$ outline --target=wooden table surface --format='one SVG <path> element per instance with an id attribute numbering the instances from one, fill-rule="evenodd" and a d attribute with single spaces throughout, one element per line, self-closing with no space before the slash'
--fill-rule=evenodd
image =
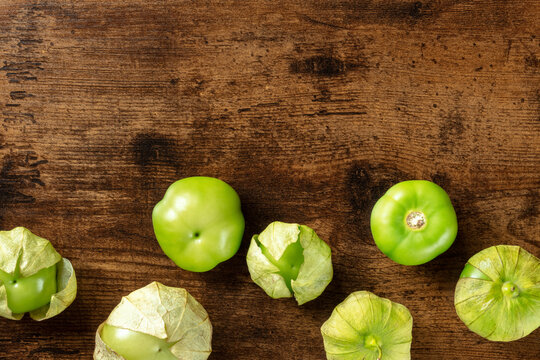
<path id="1" fill-rule="evenodd" d="M 320 328 L 336 305 L 354 290 L 367 290 L 407 306 L 414 317 L 412 359 L 540 359 L 540 331 L 512 343 L 489 342 L 469 331 L 456 315 L 453 304 L 454 286 L 466 260 L 480 250 L 495 244 L 516 244 L 540 256 L 540 5 L 539 1 L 455 0 L 421 1 L 376 0 L 238 1 L 93 0 L 0 0 L 0 229 L 23 226 L 48 239 L 76 267 L 79 289 L 77 300 L 63 314 L 44 322 L 0 320 L 0 359 L 91 359 L 95 330 L 124 295 L 155 280 L 188 289 L 207 309 L 214 327 L 212 359 L 276 359 L 319 360 L 325 358 Z M 173 180 L 194 175 L 218 176 L 238 190 L 247 224 L 242 246 L 236 256 L 207 273 L 191 273 L 177 268 L 161 251 L 152 233 L 151 210 Z M 459 234 L 451 249 L 428 264 L 415 267 L 400 266 L 387 258 L 375 247 L 369 228 L 370 211 L 376 200 L 394 183 L 409 179 L 430 179 L 448 191 L 458 214 Z M 273 220 L 310 225 L 332 247 L 335 278 L 321 297 L 299 308 L 292 299 L 272 300 L 250 279 L 245 260 L 249 239 Z"/>

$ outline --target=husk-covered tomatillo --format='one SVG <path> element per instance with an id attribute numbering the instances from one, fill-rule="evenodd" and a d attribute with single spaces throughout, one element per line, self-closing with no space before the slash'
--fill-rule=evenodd
<path id="1" fill-rule="evenodd" d="M 377 296 L 367 291 L 358 291 L 351 294 L 335 308 L 330 317 L 321 328 L 327 360 L 409 360 L 412 337 L 412 316 L 405 306 Z"/>
<path id="2" fill-rule="evenodd" d="M 318 297 L 332 280 L 333 272 L 331 258 L 331 249 L 312 229 L 304 225 L 292 224 L 280 222 L 272 222 L 261 234 L 253 236 L 247 255 L 247 264 L 252 280 L 262 288 L 271 298 L 295 297 L 299 305 L 303 304 Z"/>
<path id="3" fill-rule="evenodd" d="M 511 341 L 519 339 L 528 335 L 540 326 L 540 260 L 519 246 L 499 245 L 482 250 L 469 259 L 462 272 L 455 291 L 455 307 L 458 315 L 470 330 L 489 340 L 496 341 Z"/>
<path id="4" fill-rule="evenodd" d="M 211 352 L 212 327 L 206 310 L 185 289 L 166 286 L 158 282 L 154 282 L 125 296 L 111 313 L 106 321 L 100 325 L 96 333 L 96 345 L 94 353 L 94 360 L 206 360 Z"/>
<path id="5" fill-rule="evenodd" d="M 75 300 L 77 289 L 77 284 L 74 270 L 70 262 L 57 253 L 49 241 L 34 234 L 24 227 L 18 227 L 8 231 L 0 231 L 0 316 L 10 319 L 19 320 L 27 313 L 35 320 L 39 321 L 47 319 L 57 315 L 66 309 Z"/>

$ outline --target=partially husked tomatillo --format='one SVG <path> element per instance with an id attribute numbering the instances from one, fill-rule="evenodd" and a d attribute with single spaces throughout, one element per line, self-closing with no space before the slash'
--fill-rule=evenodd
<path id="1" fill-rule="evenodd" d="M 273 222 L 261 234 L 253 236 L 247 256 L 247 264 L 252 280 L 262 288 L 272 298 L 281 298 L 294 296 L 299 305 L 303 304 L 318 297 L 332 280 L 333 272 L 330 247 L 310 228 L 304 225 Z"/>
<path id="2" fill-rule="evenodd" d="M 207 312 L 184 288 L 168 287 L 158 282 L 154 282 L 125 296 L 111 313 L 106 321 L 100 325 L 96 333 L 96 345 L 94 353 L 94 360 L 206 360 L 211 352 L 212 327 Z"/>
<path id="3" fill-rule="evenodd" d="M 74 270 L 70 262 L 57 252 L 49 241 L 34 234 L 24 227 L 17 227 L 10 231 L 0 231 L 0 316 L 10 319 L 19 320 L 27 313 L 35 320 L 39 321 L 47 319 L 57 315 L 66 309 L 75 300 L 77 289 L 77 284 Z"/>

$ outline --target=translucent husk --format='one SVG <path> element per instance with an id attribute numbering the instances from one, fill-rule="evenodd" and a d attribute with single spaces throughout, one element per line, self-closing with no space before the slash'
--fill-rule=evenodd
<path id="1" fill-rule="evenodd" d="M 519 339 L 529 334 L 540 326 L 540 260 L 519 246 L 499 245 L 482 250 L 468 260 L 468 264 L 477 269 L 484 275 L 484 279 L 469 277 L 460 278 L 457 284 L 455 292 L 455 306 L 457 314 L 470 330 L 489 340 L 496 341 L 511 341 Z M 514 296 L 506 296 L 503 291 L 505 284 L 510 284 L 515 290 Z"/>
<path id="2" fill-rule="evenodd" d="M 206 360 L 211 352 L 212 326 L 206 311 L 185 289 L 165 286 L 157 281 L 152 283 L 125 296 L 111 313 L 106 321 L 100 325 L 96 333 L 96 344 L 94 354 L 94 360 L 123 360 L 121 356 L 116 353 L 103 342 L 100 335 L 102 327 L 106 324 L 120 328 L 147 334 L 174 344 L 170 349 L 172 354 L 182 360 Z"/>
<path id="3" fill-rule="evenodd" d="M 247 264 L 252 280 L 257 284 L 272 298 L 281 298 L 294 296 L 299 305 L 303 304 L 318 297 L 332 280 L 333 272 L 330 247 L 322 240 L 317 235 L 312 229 L 304 225 L 290 224 L 279 222 L 273 222 L 259 235 L 252 238 L 247 257 Z M 292 294 L 287 286 L 283 277 L 279 274 L 280 270 L 265 257 L 257 243 L 256 239 L 267 248 L 274 259 L 280 259 L 282 255 L 290 244 L 300 241 L 303 251 L 304 260 L 301 266 L 296 280 L 291 280 Z"/>
<path id="4" fill-rule="evenodd" d="M 72 264 L 66 259 L 61 257 L 55 250 L 49 241 L 34 234 L 24 227 L 17 227 L 10 231 L 0 231 L 0 270 L 12 275 L 18 271 L 21 277 L 30 276 L 57 263 L 57 293 L 52 295 L 50 303 L 29 313 L 34 320 L 41 321 L 56 316 L 66 309 L 75 300 L 77 289 L 76 277 Z M 0 316 L 19 321 L 25 314 L 14 314 L 8 307 L 6 287 L 0 283 Z"/>
<path id="5" fill-rule="evenodd" d="M 328 360 L 409 360 L 412 337 L 412 316 L 405 306 L 377 296 L 367 291 L 358 291 L 351 294 L 335 308 L 330 317 L 321 327 L 325 350 Z"/>

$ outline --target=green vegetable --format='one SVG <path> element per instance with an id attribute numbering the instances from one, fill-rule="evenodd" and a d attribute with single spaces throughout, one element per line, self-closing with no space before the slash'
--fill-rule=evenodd
<path id="1" fill-rule="evenodd" d="M 377 296 L 367 291 L 358 291 L 351 294 L 335 308 L 330 317 L 321 327 L 321 331 L 328 360 L 410 360 L 410 350 L 412 339 L 412 316 L 405 306 Z"/>
<path id="2" fill-rule="evenodd" d="M 230 258 L 238 251 L 242 238 L 245 224 L 238 195 L 233 188 L 219 179 L 207 177 L 189 177 L 175 182 L 167 190 L 163 198 L 154 208 L 152 216 L 154 231 L 157 239 L 163 251 L 170 258 L 180 267 L 186 270 L 197 272 L 202 272 L 210 270 L 220 263 Z"/>
<path id="3" fill-rule="evenodd" d="M 153 282 L 145 287 L 137 290 L 122 298 L 121 302 L 111 313 L 105 323 L 101 324 L 96 333 L 96 345 L 94 353 L 94 360 L 206 360 L 211 352 L 212 327 L 206 311 L 185 289 L 165 286 L 157 282 Z"/>
<path id="4" fill-rule="evenodd" d="M 17 227 L 10 231 L 0 231 L 0 316 L 19 321 L 28 312 L 33 319 L 39 321 L 47 319 L 57 315 L 67 308 L 75 300 L 77 287 L 75 274 L 72 265 L 67 259 L 63 259 L 55 250 L 49 241 L 35 235 L 25 228 Z"/>
<path id="5" fill-rule="evenodd" d="M 470 330 L 489 340 L 496 341 L 512 341 L 525 337 L 540 326 L 540 260 L 519 246 L 499 245 L 482 250 L 468 260 L 457 284 L 455 292 L 455 305 L 458 316 L 468 326 Z"/>
<path id="6" fill-rule="evenodd" d="M 179 359 L 173 355 L 170 350 L 173 344 L 161 339 L 143 333 L 116 327 L 104 324 L 101 330 L 101 337 L 104 343 L 106 344 L 125 359 L 132 360 L 175 360 Z"/>
<path id="7" fill-rule="evenodd" d="M 376 244 L 380 250 L 395 262 L 405 265 L 418 265 L 428 262 L 444 252 L 451 246 L 455 239 L 457 232 L 457 218 L 449 197 L 443 189 L 434 183 L 423 180 L 413 180 L 399 183 L 391 187 L 376 203 L 371 214 L 371 231 Z"/>
<path id="8" fill-rule="evenodd" d="M 299 305 L 314 299 L 321 294 L 332 279 L 333 273 L 330 247 L 316 235 L 312 229 L 304 225 L 290 224 L 279 222 L 273 222 L 259 235 L 253 235 L 247 256 L 247 264 L 252 280 L 262 288 L 271 298 L 295 297 Z"/>
<path id="9" fill-rule="evenodd" d="M 45 268 L 30 276 L 22 278 L 16 273 L 12 275 L 0 270 L 0 279 L 6 288 L 8 306 L 13 313 L 24 313 L 32 311 L 49 304 L 51 298 L 56 292 L 56 264 Z"/>

